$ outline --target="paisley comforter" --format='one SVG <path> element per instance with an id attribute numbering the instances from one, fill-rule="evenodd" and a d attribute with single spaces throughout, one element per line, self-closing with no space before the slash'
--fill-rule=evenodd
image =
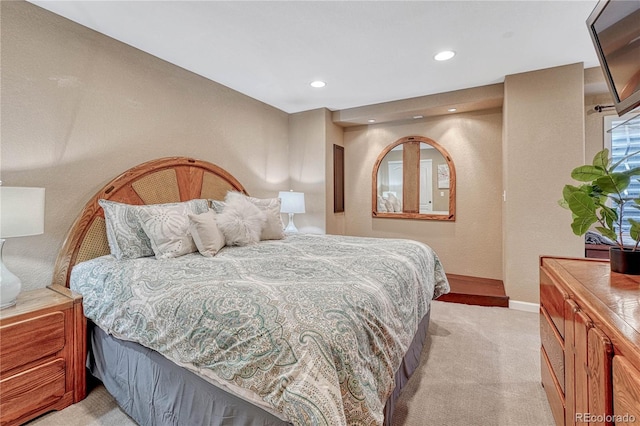
<path id="1" fill-rule="evenodd" d="M 429 311 L 430 300 L 448 291 L 448 283 L 436 254 L 427 246 L 416 241 L 316 235 L 289 235 L 285 240 L 267 241 L 244 247 L 226 247 L 211 259 L 195 253 L 172 259 L 143 258 L 119 261 L 108 255 L 75 265 L 71 277 L 71 289 L 83 295 L 84 314 L 104 330 L 118 338 L 137 342 L 162 354 L 174 362 L 196 372 L 211 382 L 236 394 L 296 425 L 382 424 L 384 405 L 394 386 L 394 376 L 423 316 Z"/>

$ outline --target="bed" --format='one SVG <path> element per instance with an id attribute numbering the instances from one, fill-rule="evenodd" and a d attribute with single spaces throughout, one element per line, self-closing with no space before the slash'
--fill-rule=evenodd
<path id="1" fill-rule="evenodd" d="M 88 319 L 87 366 L 92 375 L 100 379 L 125 411 L 140 425 L 228 424 L 232 425 L 391 424 L 395 402 L 403 386 L 417 366 L 426 335 L 431 300 L 449 291 L 447 280 L 437 256 L 429 247 L 416 241 L 301 234 L 220 249 L 214 256 L 205 257 L 196 251 L 169 258 L 145 255 L 117 260 L 107 234 L 112 231 L 105 219 L 108 203 L 123 203 L 131 206 L 182 205 L 216 207 L 216 201 L 227 199 L 229 193 L 247 195 L 245 188 L 230 173 L 209 162 L 173 156 L 148 162 L 130 169 L 107 184 L 85 206 L 69 232 L 55 265 L 54 284 L 69 287 L 83 296 L 84 313 Z"/>

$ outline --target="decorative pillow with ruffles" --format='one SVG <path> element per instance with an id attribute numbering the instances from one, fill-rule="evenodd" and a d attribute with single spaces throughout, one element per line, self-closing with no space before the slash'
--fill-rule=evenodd
<path id="1" fill-rule="evenodd" d="M 225 206 L 221 213 L 218 214 L 216 220 L 218 226 L 224 235 L 225 239 L 227 245 L 245 246 L 259 242 L 263 227 L 267 220 L 266 214 L 243 194 L 235 192 L 229 192 L 225 198 Z"/>

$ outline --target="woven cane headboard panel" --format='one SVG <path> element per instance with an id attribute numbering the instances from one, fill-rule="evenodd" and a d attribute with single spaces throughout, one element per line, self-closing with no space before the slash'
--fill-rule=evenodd
<path id="1" fill-rule="evenodd" d="M 53 284 L 68 287 L 70 273 L 73 266 L 80 262 L 95 258 L 109 253 L 103 209 L 97 204 L 100 198 L 130 204 L 153 204 L 186 201 L 199 198 L 214 199 L 223 199 L 229 189 L 247 193 L 237 179 L 223 169 L 209 162 L 183 157 L 169 157 L 150 161 L 131 168 L 111 181 L 89 200 L 72 226 L 58 255 L 54 269 Z"/>

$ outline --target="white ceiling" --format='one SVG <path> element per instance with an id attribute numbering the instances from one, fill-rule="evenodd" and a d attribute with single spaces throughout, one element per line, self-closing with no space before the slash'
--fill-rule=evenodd
<path id="1" fill-rule="evenodd" d="M 590 68 L 599 65 L 585 22 L 597 1 L 300 1 L 45 1 L 35 0 L 35 4 L 130 45 L 290 113 L 324 107 L 337 110 L 502 82 L 506 75 L 579 62 Z M 433 55 L 443 49 L 454 50 L 458 54 L 448 62 L 435 62 Z M 326 81 L 328 86 L 314 90 L 308 84 L 317 78 Z"/>

